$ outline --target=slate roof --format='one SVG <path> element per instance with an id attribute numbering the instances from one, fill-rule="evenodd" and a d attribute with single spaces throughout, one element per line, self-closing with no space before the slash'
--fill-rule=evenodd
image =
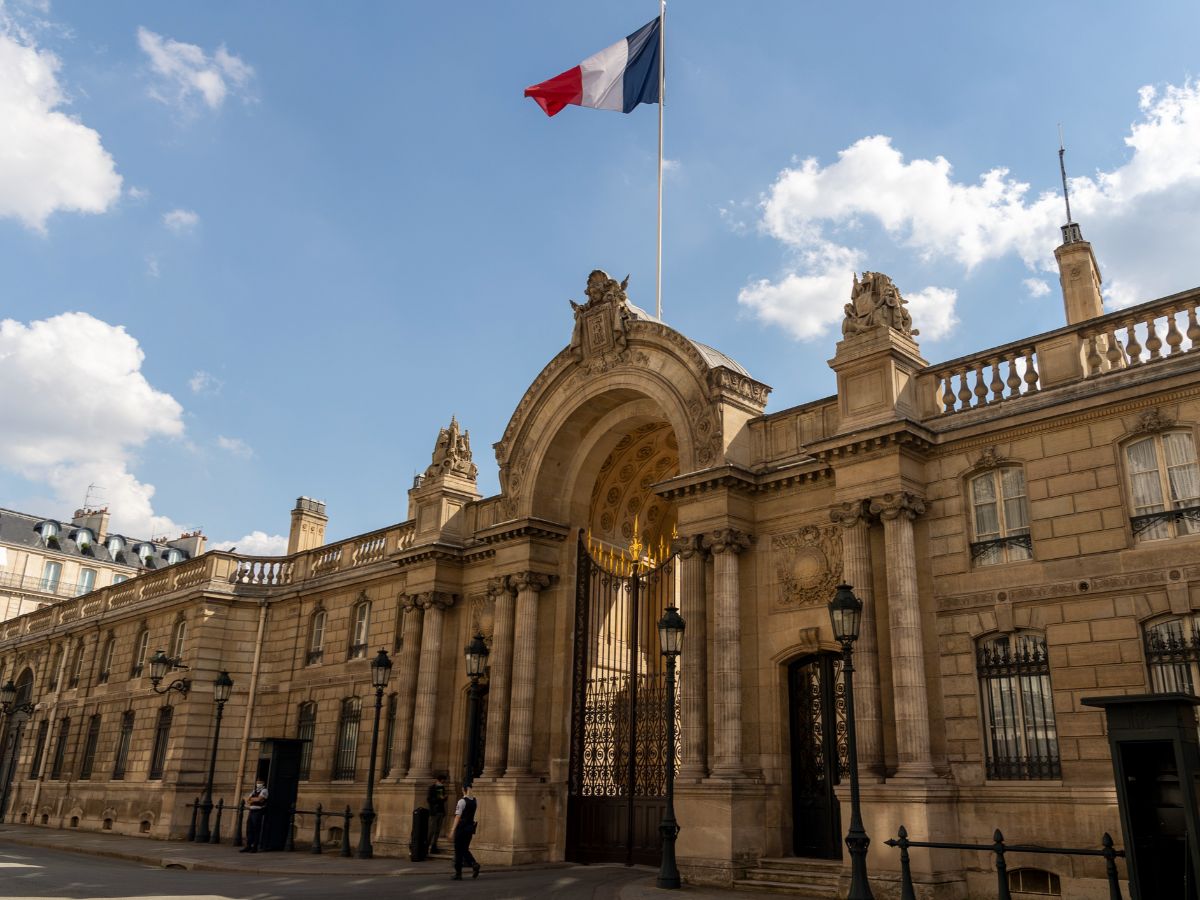
<path id="1" fill-rule="evenodd" d="M 191 556 L 186 551 L 112 532 L 102 536 L 95 535 L 86 553 L 73 539 L 80 528 L 68 521 L 60 521 L 0 508 L 0 544 L 92 560 L 101 563 L 120 565 L 140 572 L 161 569 L 168 565 L 166 557 L 169 550 L 178 550 L 183 561 Z M 59 532 L 57 546 L 49 545 L 41 537 L 37 527 L 47 521 L 57 524 Z M 103 542 L 115 534 L 123 539 L 124 547 L 114 559 Z M 151 544 L 153 551 L 144 564 L 133 549 L 140 543 Z"/>

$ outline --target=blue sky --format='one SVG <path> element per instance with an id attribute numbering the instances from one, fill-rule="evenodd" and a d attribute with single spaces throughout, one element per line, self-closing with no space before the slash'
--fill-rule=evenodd
<path id="1" fill-rule="evenodd" d="M 121 529 L 158 535 L 193 527 L 242 549 L 276 549 L 296 495 L 326 499 L 335 539 L 404 519 L 411 475 L 427 466 L 437 432 L 454 413 L 471 433 L 484 494 L 498 488 L 492 448 L 529 381 L 570 338 L 571 307 L 592 267 L 630 276 L 633 302 L 653 308 L 656 109 L 643 106 L 629 115 L 571 107 L 551 120 L 520 93 L 636 29 L 658 13 L 655 2 L 280 3 L 0 2 L 0 423 L 0 505 L 66 517 L 96 482 Z M 1200 248 L 1200 91 L 1194 42 L 1200 8 L 1193 2 L 1068 4 L 676 3 L 668 8 L 664 316 L 669 324 L 728 353 L 774 389 L 770 410 L 832 394 L 831 355 L 852 269 L 887 271 L 910 300 L 924 355 L 934 362 L 1063 324 L 1052 253 L 1060 223 L 1056 123 L 1064 123 L 1077 217 L 1095 246 L 1112 308 L 1195 286 Z"/>

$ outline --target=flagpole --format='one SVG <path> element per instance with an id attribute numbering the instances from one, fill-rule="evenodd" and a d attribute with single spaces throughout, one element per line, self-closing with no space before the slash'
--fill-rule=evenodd
<path id="1" fill-rule="evenodd" d="M 662 228 L 663 206 L 663 132 L 665 96 L 665 0 L 660 0 L 659 54 L 659 101 L 658 130 L 658 185 L 657 208 L 657 270 L 656 293 L 656 317 L 662 320 Z"/>

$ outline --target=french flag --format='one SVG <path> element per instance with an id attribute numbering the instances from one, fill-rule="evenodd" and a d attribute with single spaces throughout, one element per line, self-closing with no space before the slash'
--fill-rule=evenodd
<path id="1" fill-rule="evenodd" d="M 660 99 L 660 39 L 661 17 L 657 17 L 637 31 L 558 76 L 525 89 L 524 96 L 533 98 L 549 116 L 554 116 L 566 106 L 572 104 L 590 108 L 614 110 L 629 113 L 640 103 L 658 103 Z"/>

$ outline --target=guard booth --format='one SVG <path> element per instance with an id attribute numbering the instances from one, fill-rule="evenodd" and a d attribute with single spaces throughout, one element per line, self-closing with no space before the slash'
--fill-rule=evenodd
<path id="1" fill-rule="evenodd" d="M 268 797 L 259 847 L 260 851 L 282 851 L 285 847 L 291 822 L 291 810 L 297 800 L 302 749 L 305 741 L 301 739 L 287 738 L 259 738 L 260 749 L 256 770 L 256 779 L 264 783 L 268 791 Z"/>
<path id="2" fill-rule="evenodd" d="M 1200 745 L 1195 707 L 1200 704 L 1200 697 L 1179 693 L 1084 698 L 1082 704 L 1105 709 L 1132 896 L 1137 900 L 1200 900 L 1200 887 L 1196 880 L 1200 867 L 1200 810 L 1197 806 L 1200 771 Z"/>

